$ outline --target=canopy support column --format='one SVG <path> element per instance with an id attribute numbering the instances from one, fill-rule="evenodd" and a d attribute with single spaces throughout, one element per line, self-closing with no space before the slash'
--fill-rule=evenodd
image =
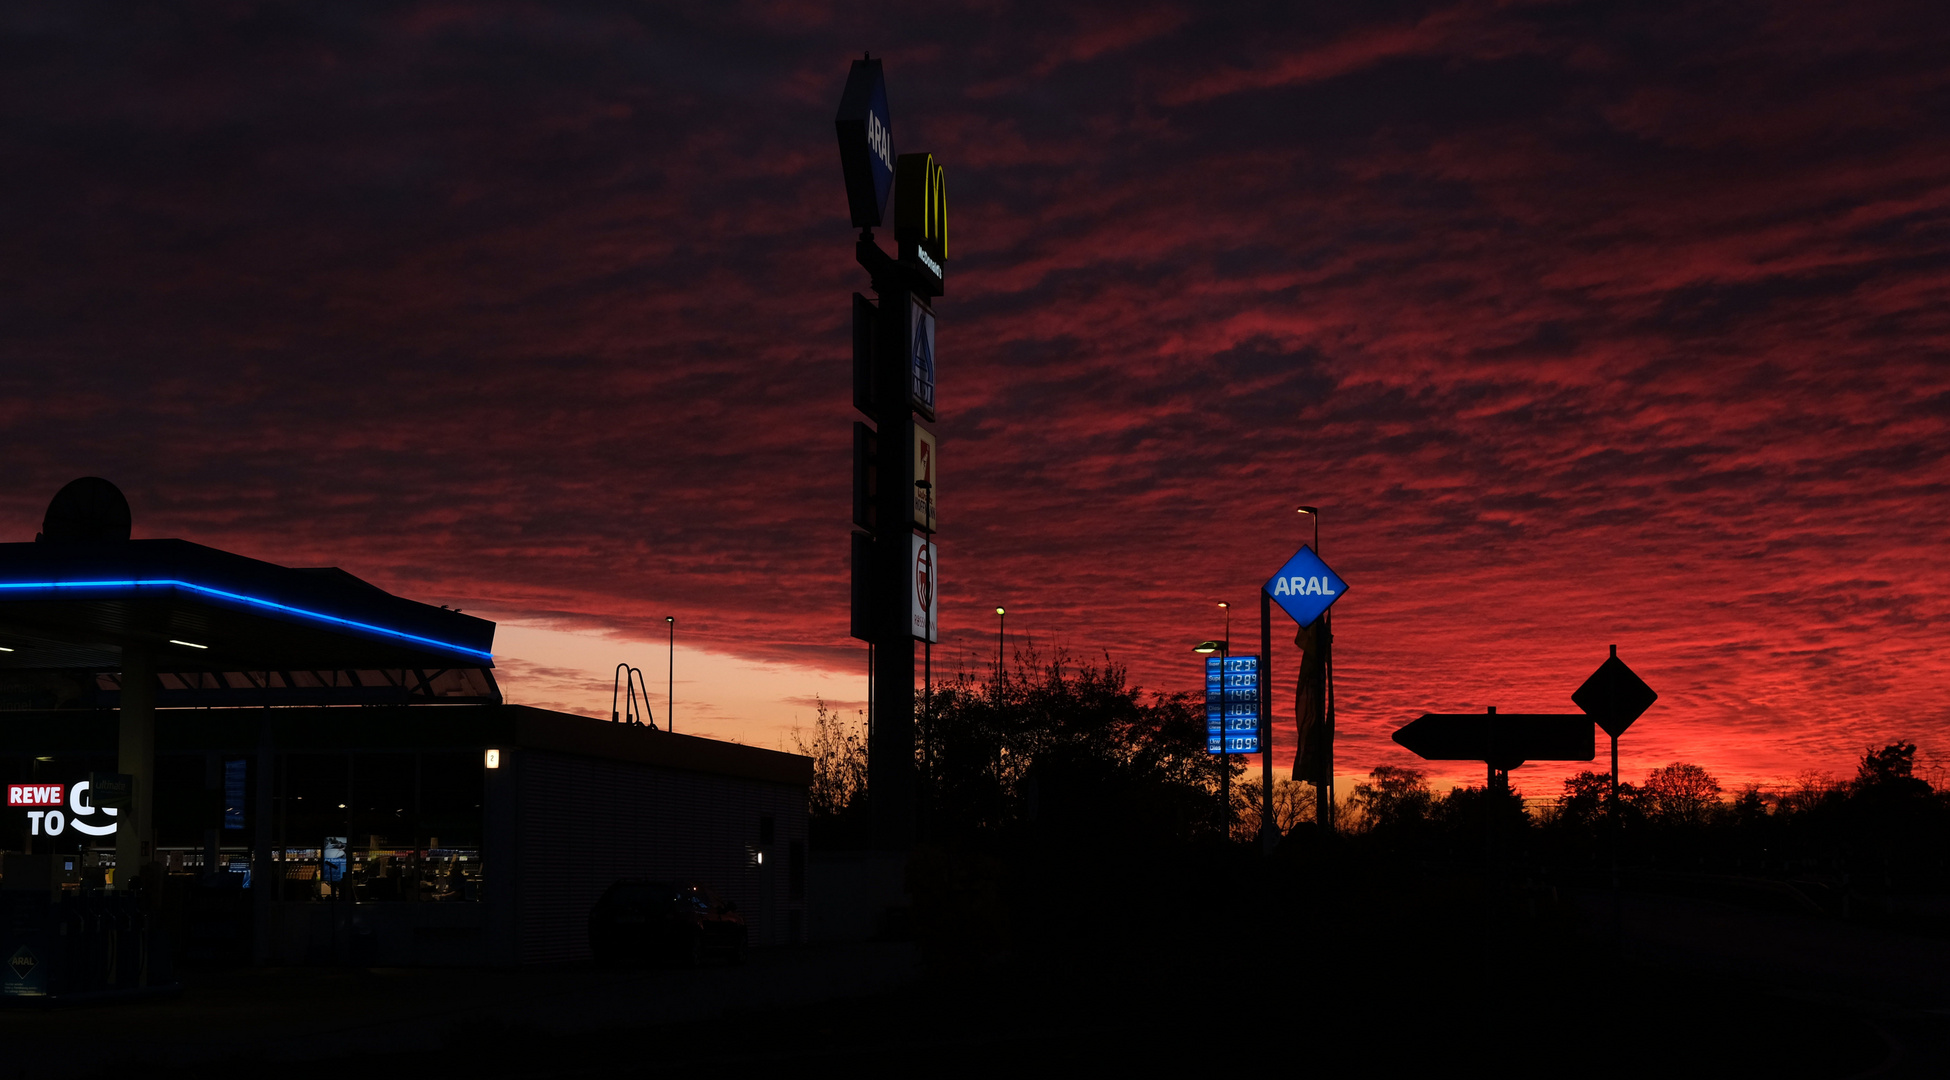
<path id="1" fill-rule="evenodd" d="M 147 643 L 131 642 L 123 646 L 120 697 L 117 771 L 131 777 L 129 806 L 120 812 L 116 834 L 114 887 L 118 890 L 130 889 L 154 857 L 155 739 L 156 681 L 152 648 Z"/>

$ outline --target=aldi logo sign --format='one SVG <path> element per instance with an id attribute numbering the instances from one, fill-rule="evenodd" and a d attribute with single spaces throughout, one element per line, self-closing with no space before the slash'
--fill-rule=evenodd
<path id="1" fill-rule="evenodd" d="M 910 406 L 931 422 L 935 417 L 935 390 L 936 370 L 935 353 L 936 331 L 935 317 L 931 310 L 917 299 L 910 299 Z"/>

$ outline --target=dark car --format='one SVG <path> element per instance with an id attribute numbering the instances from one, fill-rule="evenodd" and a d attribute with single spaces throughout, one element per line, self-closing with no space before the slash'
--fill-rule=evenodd
<path id="1" fill-rule="evenodd" d="M 597 961 L 610 964 L 675 963 L 693 967 L 710 956 L 742 964 L 747 946 L 747 928 L 734 903 L 719 897 L 704 885 L 688 882 L 624 879 L 613 882 L 589 915 L 589 943 Z"/>

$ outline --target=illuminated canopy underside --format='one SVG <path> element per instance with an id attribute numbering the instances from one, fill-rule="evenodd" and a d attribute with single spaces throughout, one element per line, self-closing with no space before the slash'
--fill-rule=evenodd
<path id="1" fill-rule="evenodd" d="M 11 673 L 10 683 L 31 672 L 120 672 L 124 643 L 139 642 L 152 648 L 159 673 L 220 673 L 213 679 L 178 678 L 181 690 L 195 683 L 210 691 L 354 688 L 376 691 L 390 685 L 413 697 L 452 697 L 435 691 L 436 685 L 468 688 L 461 698 L 492 692 L 492 622 L 395 596 L 340 570 L 288 568 L 173 539 L 88 542 L 0 544 L 0 649 L 0 673 Z M 273 677 L 241 680 L 222 673 L 277 673 Z"/>

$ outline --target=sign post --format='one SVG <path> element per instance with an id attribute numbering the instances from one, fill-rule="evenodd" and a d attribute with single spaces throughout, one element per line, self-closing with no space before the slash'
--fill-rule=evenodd
<path id="1" fill-rule="evenodd" d="M 1221 756 L 1221 837 L 1230 837 L 1230 756 L 1234 753 L 1255 753 L 1260 751 L 1262 682 L 1259 656 L 1231 657 L 1227 646 L 1221 645 L 1221 655 L 1206 657 L 1205 668 L 1208 752 Z"/>
<path id="2" fill-rule="evenodd" d="M 1489 767 L 1491 787 L 1506 781 L 1508 772 L 1531 760 L 1592 760 L 1596 753 L 1592 721 L 1587 714 L 1499 714 L 1493 705 L 1483 714 L 1446 714 L 1426 713 L 1394 732 L 1393 740 L 1425 760 L 1481 760 Z"/>
<path id="3" fill-rule="evenodd" d="M 1625 730 L 1657 700 L 1658 695 L 1617 656 L 1617 645 L 1612 644 L 1608 658 L 1572 695 L 1573 701 L 1607 731 L 1611 748 L 1610 797 L 1607 807 L 1608 841 L 1611 850 L 1614 942 L 1622 935 L 1622 916 L 1618 862 L 1619 829 L 1618 804 L 1619 767 L 1618 740 Z"/>
<path id="4" fill-rule="evenodd" d="M 944 293 L 947 224 L 944 169 L 930 154 L 895 154 L 883 65 L 869 56 L 853 62 L 835 121 L 852 226 L 859 230 L 854 256 L 871 278 L 874 300 L 855 294 L 852 307 L 854 403 L 872 424 L 855 424 L 855 533 L 853 543 L 853 634 L 870 643 L 868 797 L 875 845 L 902 850 L 915 839 L 917 816 L 915 641 L 929 648 L 938 637 L 938 555 L 933 540 L 937 505 L 935 432 L 924 426 L 937 418 L 937 323 L 932 301 Z M 888 198 L 892 198 L 896 253 L 890 256 L 874 238 L 873 229 L 888 223 Z"/>
<path id="5" fill-rule="evenodd" d="M 1618 737 L 1657 700 L 1658 695 L 1618 658 L 1616 644 L 1610 646 L 1610 656 L 1572 695 L 1572 700 L 1606 731 L 1611 741 L 1611 801 L 1614 808 L 1618 797 Z"/>
<path id="6" fill-rule="evenodd" d="M 1303 545 L 1261 589 L 1262 649 L 1270 656 L 1270 609 L 1276 604 L 1303 629 L 1311 628 L 1313 644 L 1308 651 L 1325 653 L 1330 647 L 1331 635 L 1325 623 L 1326 613 L 1347 590 L 1347 585 L 1309 546 Z M 1332 747 L 1331 710 L 1327 703 L 1324 661 L 1302 660 L 1302 678 L 1310 670 L 1320 671 L 1321 684 L 1317 691 L 1315 723 L 1323 728 L 1318 738 L 1322 761 L 1308 762 L 1308 741 L 1315 737 L 1311 731 L 1301 731 L 1295 759 L 1295 779 L 1309 779 L 1317 790 L 1317 818 L 1323 826 L 1329 825 L 1332 775 Z M 1265 781 L 1262 813 L 1266 828 L 1272 828 L 1272 808 L 1270 754 L 1263 770 Z M 1315 765 L 1319 775 L 1302 777 L 1303 765 Z M 1270 751 L 1270 707 L 1267 745 Z M 1270 846 L 1272 839 L 1269 835 L 1264 841 Z"/>
<path id="7" fill-rule="evenodd" d="M 1615 644 L 1608 659 L 1570 696 L 1583 712 L 1575 714 L 1498 714 L 1494 706 L 1484 714 L 1425 714 L 1394 732 L 1394 741 L 1426 760 L 1482 760 L 1489 766 L 1492 786 L 1501 775 L 1529 760 L 1592 760 L 1595 756 L 1594 723 L 1606 730 L 1612 741 L 1612 798 L 1617 800 L 1617 737 L 1655 701 L 1658 695 L 1618 658 Z"/>

